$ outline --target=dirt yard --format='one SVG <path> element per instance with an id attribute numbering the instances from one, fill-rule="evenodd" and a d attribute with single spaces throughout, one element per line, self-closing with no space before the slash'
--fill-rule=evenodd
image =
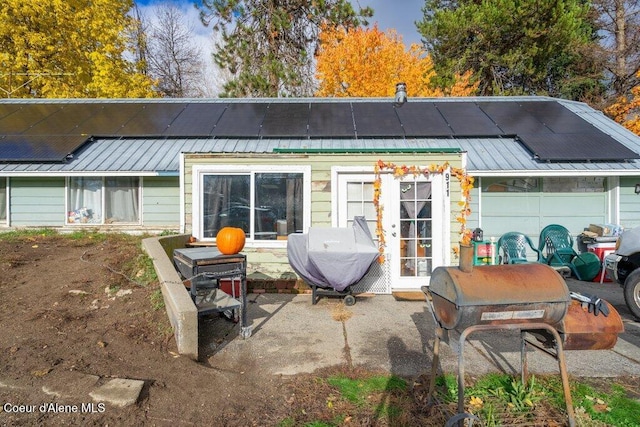
<path id="1" fill-rule="evenodd" d="M 303 375 L 293 378 L 267 376 L 256 366 L 246 366 L 245 372 L 225 372 L 178 355 L 164 308 L 158 306 L 161 299 L 158 282 L 143 285 L 140 238 L 122 236 L 84 235 L 78 238 L 34 234 L 14 239 L 0 239 L 0 401 L 3 405 L 0 414 L 0 425 L 172 425 L 263 426 L 277 425 L 294 414 L 296 424 L 327 418 L 326 398 L 318 395 L 334 393 L 312 375 Z M 125 407 L 86 405 L 93 401 L 88 392 L 114 378 L 143 380 L 144 386 L 136 405 Z M 367 415 L 352 411 L 352 425 L 367 425 Z M 74 404 L 78 407 L 78 413 L 67 413 Z"/>
<path id="2" fill-rule="evenodd" d="M 178 355 L 164 308 L 160 306 L 161 296 L 157 282 L 145 283 L 144 266 L 147 261 L 141 251 L 140 238 L 117 235 L 84 235 L 74 238 L 55 235 L 35 234 L 11 239 L 0 239 L 0 358 L 0 425 L 135 425 L 298 426 L 320 421 L 330 425 L 370 426 L 401 425 L 443 426 L 446 420 L 440 413 L 424 406 L 424 388 L 418 387 L 371 397 L 402 408 L 402 413 L 391 422 L 376 419 L 371 409 L 336 399 L 337 392 L 321 380 L 331 373 L 343 372 L 346 368 L 338 366 L 327 371 L 290 377 L 273 376 L 248 363 L 244 372 L 220 370 Z M 88 393 L 114 378 L 140 380 L 145 383 L 136 404 L 122 408 L 111 405 L 97 405 Z M 365 376 L 371 373 L 354 370 L 345 374 Z M 336 422 L 336 414 L 347 414 Z"/>

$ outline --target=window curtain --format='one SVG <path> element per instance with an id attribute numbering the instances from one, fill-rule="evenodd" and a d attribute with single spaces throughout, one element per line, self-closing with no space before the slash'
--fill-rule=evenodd
<path id="1" fill-rule="evenodd" d="M 400 195 L 401 201 L 401 207 L 406 211 L 407 217 L 410 221 L 408 236 L 407 257 L 412 258 L 416 257 L 417 233 L 416 223 L 417 215 L 422 211 L 431 195 L 431 183 L 427 182 L 415 182 L 413 183 L 402 183 Z M 407 262 L 409 267 L 413 267 L 413 260 Z"/>
<path id="2" fill-rule="evenodd" d="M 105 198 L 105 223 L 139 223 L 139 178 L 137 177 L 106 177 Z"/>
<path id="3" fill-rule="evenodd" d="M 102 223 L 102 178 L 72 177 L 69 181 L 68 208 L 68 217 L 67 219 L 69 223 Z"/>

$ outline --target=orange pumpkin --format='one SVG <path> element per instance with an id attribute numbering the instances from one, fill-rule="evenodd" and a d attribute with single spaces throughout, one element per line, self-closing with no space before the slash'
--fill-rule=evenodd
<path id="1" fill-rule="evenodd" d="M 223 254 L 230 255 L 238 253 L 244 248 L 245 242 L 245 233 L 241 228 L 231 227 L 224 227 L 217 232 L 216 240 L 216 244 L 219 251 Z"/>

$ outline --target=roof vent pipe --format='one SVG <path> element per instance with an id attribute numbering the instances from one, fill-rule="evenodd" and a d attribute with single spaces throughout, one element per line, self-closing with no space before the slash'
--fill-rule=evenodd
<path id="1" fill-rule="evenodd" d="M 396 89 L 395 98 L 394 102 L 395 106 L 400 107 L 405 103 L 407 102 L 406 84 L 403 82 L 401 82 L 396 84 Z"/>

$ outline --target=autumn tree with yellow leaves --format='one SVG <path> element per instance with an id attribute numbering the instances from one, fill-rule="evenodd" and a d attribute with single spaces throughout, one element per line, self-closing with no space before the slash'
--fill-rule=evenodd
<path id="1" fill-rule="evenodd" d="M 437 87 L 433 82 L 436 75 L 431 59 L 418 44 L 413 44 L 407 49 L 398 34 L 392 30 L 383 32 L 374 25 L 371 29 L 360 28 L 347 29 L 343 27 L 331 28 L 324 28 L 320 35 L 320 47 L 317 56 L 317 68 L 316 77 L 320 84 L 315 96 L 326 97 L 389 97 L 394 95 L 396 82 L 404 82 L 407 86 L 407 96 L 414 97 L 464 96 L 475 94 L 477 85 L 471 82 L 471 72 L 456 76 L 455 81 L 448 88 Z"/>
<path id="2" fill-rule="evenodd" d="M 620 97 L 617 102 L 613 104 L 604 111 L 616 121 L 624 126 L 636 134 L 640 136 L 640 85 L 637 85 L 631 89 L 629 97 Z M 640 78 L 640 72 L 636 75 Z"/>
<path id="3" fill-rule="evenodd" d="M 129 41 L 127 36 L 131 19 L 127 14 L 133 6 L 132 0 L 1 0 L 0 5 L 0 97 L 7 98 L 40 97 L 44 98 L 95 97 L 143 97 L 152 96 L 152 81 L 139 71 L 138 64 L 125 58 Z"/>

